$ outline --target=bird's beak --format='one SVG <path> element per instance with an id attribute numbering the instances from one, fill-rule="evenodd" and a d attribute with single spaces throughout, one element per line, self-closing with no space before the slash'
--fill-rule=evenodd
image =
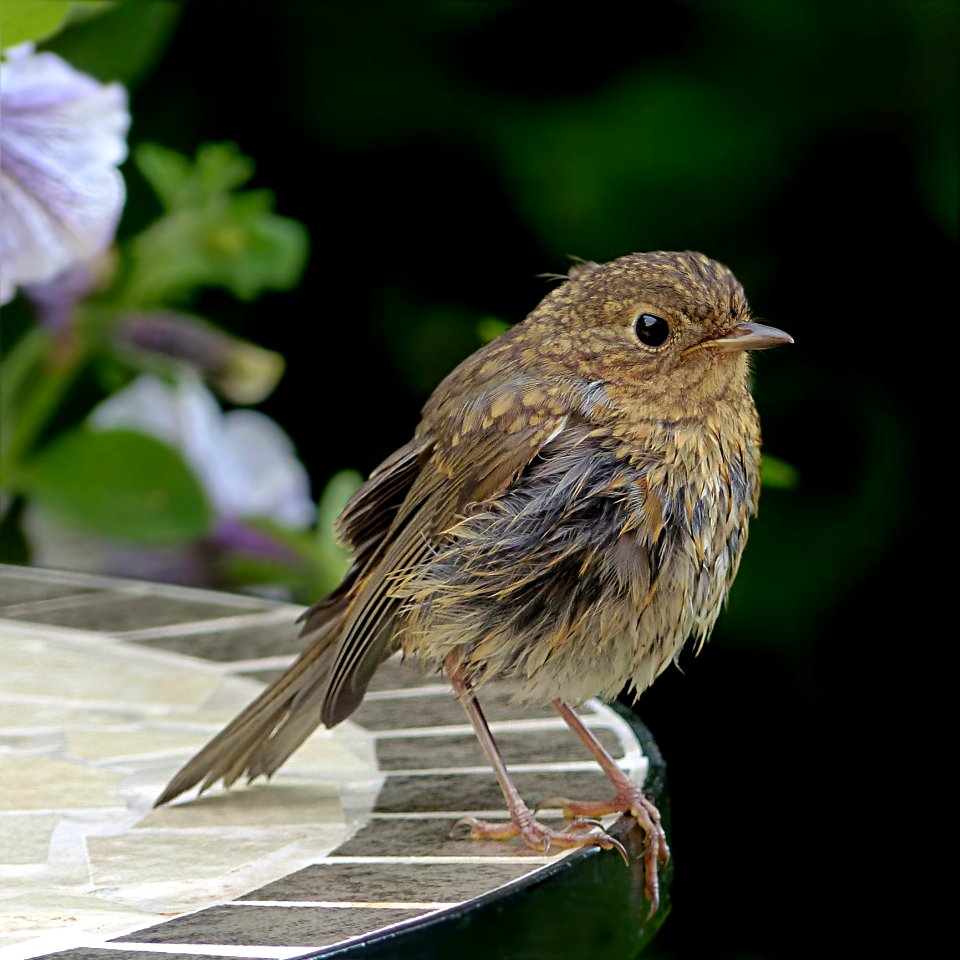
<path id="1" fill-rule="evenodd" d="M 795 341 L 790 335 L 780 329 L 751 321 L 740 324 L 726 336 L 704 341 L 697 347 L 717 349 L 726 352 L 733 351 L 766 349 L 786 344 L 791 344 Z"/>

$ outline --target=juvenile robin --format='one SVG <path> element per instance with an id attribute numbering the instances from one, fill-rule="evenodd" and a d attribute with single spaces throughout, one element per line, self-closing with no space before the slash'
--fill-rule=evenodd
<path id="1" fill-rule="evenodd" d="M 510 815 L 508 824 L 468 820 L 473 838 L 520 837 L 529 847 L 621 846 L 589 818 L 628 810 L 645 832 L 646 896 L 658 906 L 658 869 L 670 857 L 658 811 L 581 722 L 571 707 L 595 696 L 613 698 L 626 686 L 638 697 L 692 639 L 699 649 L 711 632 L 737 570 L 759 494 L 760 430 L 749 387 L 748 352 L 793 342 L 785 332 L 753 322 L 741 284 L 725 266 L 696 252 L 631 254 L 605 264 L 579 263 L 524 321 L 468 357 L 441 383 L 427 402 L 413 438 L 377 467 L 340 514 L 336 530 L 354 558 L 341 586 L 303 614 L 305 649 L 295 663 L 173 777 L 157 804 L 165 803 L 189 788 L 272 774 L 320 723 L 332 728 L 356 710 L 379 663 L 397 650 L 447 674 L 497 775 Z M 512 681 L 518 702 L 551 703 L 601 766 L 615 788 L 612 799 L 596 802 L 558 800 L 571 823 L 562 830 L 543 825 L 518 795 L 475 695 L 492 680 Z"/>

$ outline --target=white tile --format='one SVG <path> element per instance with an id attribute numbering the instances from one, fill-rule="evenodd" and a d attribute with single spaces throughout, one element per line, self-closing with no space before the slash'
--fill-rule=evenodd
<path id="1" fill-rule="evenodd" d="M 0 815 L 0 862 L 4 865 L 33 864 L 43 864 L 47 860 L 51 837 L 60 817 L 55 813 L 41 813 L 39 814 L 10 814 Z"/>
<path id="2" fill-rule="evenodd" d="M 72 761 L 41 757 L 0 757 L 0 783 L 4 784 L 0 796 L 0 810 L 52 810 L 81 807 L 86 808 L 109 808 L 125 806 L 118 789 L 121 778 L 120 774 L 105 770 L 95 770 Z"/>

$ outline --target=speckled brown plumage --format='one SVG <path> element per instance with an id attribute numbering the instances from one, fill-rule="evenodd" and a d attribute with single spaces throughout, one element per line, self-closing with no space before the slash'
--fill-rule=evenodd
<path id="1" fill-rule="evenodd" d="M 299 660 L 176 776 L 159 803 L 191 787 L 272 773 L 321 721 L 331 727 L 356 709 L 377 666 L 398 648 L 433 668 L 444 666 L 464 700 L 490 680 L 512 680 L 519 699 L 574 704 L 596 695 L 612 697 L 626 684 L 639 696 L 691 637 L 701 645 L 710 633 L 736 572 L 759 491 L 760 427 L 748 383 L 747 351 L 790 341 L 784 333 L 752 323 L 742 287 L 726 267 L 700 254 L 659 252 L 626 256 L 607 264 L 579 263 L 524 321 L 465 360 L 441 383 L 428 401 L 413 439 L 377 468 L 345 508 L 337 524 L 340 537 L 353 552 L 354 563 L 339 589 L 307 611 L 304 632 L 309 644 Z M 516 829 L 529 843 L 558 842 L 558 831 L 538 832 L 526 822 L 504 787 Z M 651 835 L 650 873 L 667 855 L 656 818 L 646 810 L 644 825 Z M 664 343 L 643 343 L 635 325 L 639 316 L 667 325 Z M 583 844 L 599 834 L 582 830 L 566 834 Z M 628 788 L 609 770 L 620 799 Z M 478 824 L 473 834 L 492 836 L 490 825 Z M 470 719 L 482 725 L 478 706 Z"/>

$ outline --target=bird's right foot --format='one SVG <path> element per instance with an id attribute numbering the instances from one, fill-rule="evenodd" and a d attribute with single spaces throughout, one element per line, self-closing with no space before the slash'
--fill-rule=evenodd
<path id="1" fill-rule="evenodd" d="M 485 821 L 472 817 L 464 817 L 453 826 L 450 836 L 455 839 L 466 837 L 479 840 L 503 840 L 519 836 L 528 847 L 545 855 L 554 847 L 569 848 L 596 846 L 605 849 L 617 849 L 625 862 L 629 862 L 626 850 L 620 841 L 606 833 L 599 821 L 581 818 L 576 819 L 560 829 L 554 829 L 536 820 L 532 811 L 526 805 L 512 812 L 511 820 L 504 822 Z M 461 832 L 466 827 L 466 833 Z"/>

